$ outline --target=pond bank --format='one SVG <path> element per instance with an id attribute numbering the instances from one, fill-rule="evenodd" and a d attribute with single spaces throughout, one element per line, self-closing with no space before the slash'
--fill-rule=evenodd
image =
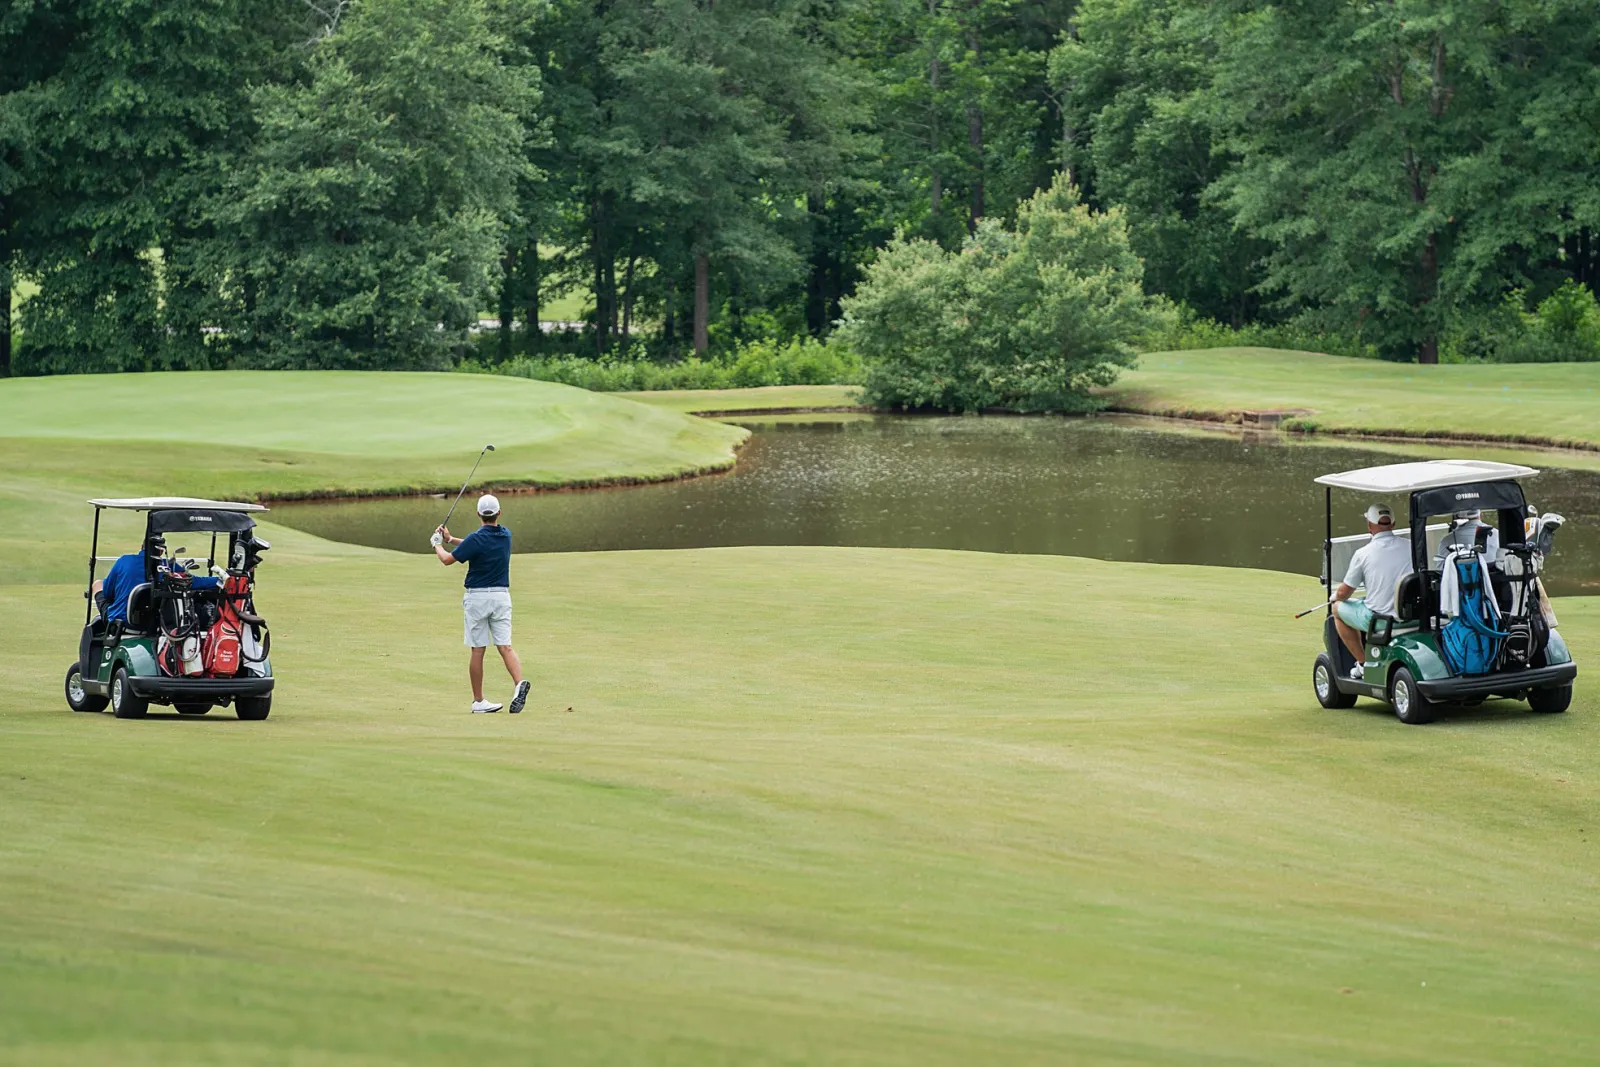
<path id="1" fill-rule="evenodd" d="M 1600 452 L 1600 364 L 1524 364 L 1423 366 L 1282 350 L 1232 348 L 1146 354 L 1113 385 L 1100 392 L 1114 411 L 1216 422 L 1246 422 L 1250 412 L 1278 415 L 1279 428 L 1299 432 L 1459 444 L 1521 445 Z"/>

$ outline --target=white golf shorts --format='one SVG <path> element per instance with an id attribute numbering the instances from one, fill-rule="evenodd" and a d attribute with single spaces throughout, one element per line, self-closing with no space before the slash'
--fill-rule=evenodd
<path id="1" fill-rule="evenodd" d="M 464 621 L 464 644 L 469 647 L 508 646 L 512 643 L 512 605 L 509 589 L 503 588 L 467 589 L 463 597 Z"/>

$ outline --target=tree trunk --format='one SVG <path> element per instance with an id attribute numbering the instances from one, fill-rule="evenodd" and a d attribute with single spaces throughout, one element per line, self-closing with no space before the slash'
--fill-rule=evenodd
<path id="1" fill-rule="evenodd" d="M 540 261 L 538 249 L 538 234 L 533 234 L 523 254 L 525 310 L 526 350 L 530 352 L 537 351 L 542 341 L 540 275 Z"/>
<path id="2" fill-rule="evenodd" d="M 499 300 L 499 327 L 497 345 L 499 361 L 503 362 L 511 356 L 515 313 L 515 294 L 517 259 L 516 250 L 507 248 L 502 258 L 502 270 L 503 274 Z"/>
<path id="3" fill-rule="evenodd" d="M 608 244 L 604 199 L 597 194 L 592 201 L 593 298 L 595 303 L 594 320 L 594 333 L 597 356 L 603 356 L 609 347 L 609 337 L 608 330 L 611 319 L 606 305 L 605 266 L 610 254 Z"/>
<path id="4" fill-rule="evenodd" d="M 940 143 L 938 93 L 939 89 L 940 69 L 936 39 L 930 36 L 929 95 L 929 114 L 931 174 L 930 203 L 932 217 L 936 218 L 940 215 L 942 194 L 942 176 L 939 163 Z M 927 0 L 927 9 L 930 25 L 937 15 L 937 0 Z"/>
<path id="5" fill-rule="evenodd" d="M 12 372 L 12 348 L 11 315 L 12 289 L 8 277 L 0 276 L 0 378 L 10 377 Z"/>
<path id="6" fill-rule="evenodd" d="M 973 104 L 968 110 L 968 147 L 974 159 L 974 176 L 972 184 L 968 227 L 970 232 L 975 232 L 979 221 L 985 215 L 984 196 L 984 167 L 983 122 L 981 108 Z"/>
<path id="7" fill-rule="evenodd" d="M 629 254 L 625 270 L 624 290 L 621 332 L 620 336 L 624 345 L 628 344 L 631 339 L 632 315 L 634 300 L 634 280 L 637 258 L 638 232 L 635 230 L 630 246 Z"/>
<path id="8" fill-rule="evenodd" d="M 0 196 L 0 378 L 11 377 L 13 365 L 12 330 L 12 306 L 13 292 L 11 268 L 11 246 L 9 238 L 9 201 Z"/>
<path id="9" fill-rule="evenodd" d="M 976 232 L 978 221 L 985 215 L 984 198 L 984 180 L 985 174 L 984 157 L 983 119 L 981 98 L 975 98 L 970 101 L 967 109 L 968 129 L 968 147 L 974 171 L 970 194 L 968 232 Z M 981 70 L 982 64 L 981 40 L 975 28 L 970 32 L 968 41 L 975 65 Z"/>
<path id="10" fill-rule="evenodd" d="M 1440 272 L 1439 257 L 1439 237 L 1437 231 L 1429 231 L 1420 258 L 1419 307 L 1426 315 L 1429 305 L 1437 298 Z M 1443 38 L 1436 38 L 1433 50 L 1431 80 L 1428 110 L 1435 121 L 1443 116 L 1454 93 L 1445 80 L 1447 53 Z M 1428 183 L 1437 168 L 1426 166 L 1408 149 L 1408 164 L 1411 178 L 1413 199 L 1419 208 L 1426 202 L 1430 190 Z M 1420 343 L 1418 363 L 1429 365 L 1438 363 L 1438 329 L 1435 323 L 1429 322 Z"/>
<path id="11" fill-rule="evenodd" d="M 1430 233 L 1426 240 L 1420 262 L 1420 280 L 1422 292 L 1419 303 L 1421 309 L 1426 310 L 1433 300 L 1437 290 L 1439 270 L 1438 255 L 1438 238 L 1436 233 Z M 1430 365 L 1438 363 L 1438 346 L 1437 327 L 1430 323 L 1420 345 L 1418 363 Z"/>
<path id="12" fill-rule="evenodd" d="M 616 260 L 614 252 L 605 259 L 604 277 L 607 328 L 609 336 L 615 340 L 619 336 L 619 303 L 615 267 Z"/>
<path id="13" fill-rule="evenodd" d="M 677 306 L 678 282 L 674 280 L 668 284 L 664 300 L 663 328 L 662 341 L 667 352 L 676 355 L 677 338 L 679 333 L 677 322 L 678 310 Z"/>
<path id="14" fill-rule="evenodd" d="M 695 265 L 693 335 L 694 352 L 697 356 L 704 357 L 709 349 L 708 329 L 709 309 L 709 258 L 707 252 L 696 252 Z"/>
<path id="15" fill-rule="evenodd" d="M 813 193 L 807 195 L 807 210 L 812 223 L 812 237 L 806 296 L 806 318 L 808 331 L 812 336 L 820 338 L 826 334 L 829 324 L 827 312 L 827 291 L 832 250 L 829 243 L 831 235 L 826 214 L 827 206 L 823 198 Z"/>

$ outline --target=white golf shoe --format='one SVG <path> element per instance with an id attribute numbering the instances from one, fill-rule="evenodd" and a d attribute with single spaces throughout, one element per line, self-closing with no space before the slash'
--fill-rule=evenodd
<path id="1" fill-rule="evenodd" d="M 531 684 L 525 680 L 515 686 L 513 698 L 510 703 L 509 712 L 513 714 L 521 713 L 531 689 Z"/>
<path id="2" fill-rule="evenodd" d="M 501 710 L 503 705 L 499 703 L 486 700 L 476 701 L 471 705 L 471 712 L 474 714 L 495 713 Z"/>

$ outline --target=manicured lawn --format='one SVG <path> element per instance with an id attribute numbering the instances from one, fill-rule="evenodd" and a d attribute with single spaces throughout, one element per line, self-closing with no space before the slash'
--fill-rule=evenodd
<path id="1" fill-rule="evenodd" d="M 28 416 L 34 437 L 0 444 L 0 1062 L 355 1064 L 1588 1063 L 1600 1034 L 1600 899 L 1594 816 L 1600 797 L 1600 692 L 1585 672 L 1571 713 L 1546 719 L 1502 703 L 1410 729 L 1368 702 L 1347 713 L 1319 711 L 1309 690 L 1317 623 L 1287 618 L 1318 595 L 1311 579 L 1274 573 L 912 550 L 761 548 L 516 557 L 517 642 L 536 689 L 526 715 L 467 715 L 457 573 L 419 557 L 335 544 L 272 526 L 258 604 L 272 621 L 279 687 L 271 720 L 74 717 L 59 693 L 81 620 L 91 493 L 410 484 L 470 461 L 484 435 L 466 400 L 371 375 L 360 405 L 265 404 L 260 445 L 211 445 L 204 430 L 169 416 L 173 442 L 119 440 L 141 424 L 111 413 L 105 430 L 44 388 L 20 404 L 0 382 L 0 427 Z M 510 412 L 498 417 L 508 475 L 601 469 L 595 459 Z M 1600 598 L 1558 602 L 1564 632 L 1586 672 L 1600 661 Z M 187 388 L 192 415 L 254 440 L 213 393 Z M 418 422 L 412 439 L 386 429 L 404 411 Z"/>
<path id="2" fill-rule="evenodd" d="M 1154 414 L 1219 417 L 1245 409 L 1308 409 L 1307 418 L 1322 430 L 1468 436 L 1531 442 L 1600 446 L 1600 364 L 1451 365 L 1430 367 L 1270 349 L 1231 348 L 1145 354 L 1136 370 L 1125 373 L 1105 395 L 1118 408 Z"/>
<path id="3" fill-rule="evenodd" d="M 77 553 L 37 552 L 40 537 L 52 542 L 65 522 L 76 522 L 87 496 L 153 493 L 282 497 L 330 491 L 372 493 L 457 490 L 485 442 L 497 445 L 480 467 L 475 486 L 561 485 L 662 478 L 729 467 L 748 431 L 569 387 L 521 379 L 452 374 L 221 372 L 0 380 L 0 580 L 59 580 L 78 572 Z"/>
<path id="4" fill-rule="evenodd" d="M 852 408 L 862 404 L 858 387 L 843 385 L 814 385 L 810 386 L 780 386 L 719 390 L 677 390 L 634 392 L 614 394 L 656 407 L 681 412 L 755 412 L 779 409 L 800 409 Z"/>
<path id="5" fill-rule="evenodd" d="M 1405 728 L 1372 707 L 1320 712 L 1306 681 L 1317 628 L 1286 621 L 1312 583 L 1278 574 L 922 551 L 749 549 L 518 557 L 518 640 L 537 689 L 523 717 L 466 714 L 455 575 L 424 560 L 331 545 L 279 529 L 259 602 L 275 622 L 274 663 L 283 680 L 270 721 L 123 721 L 67 713 L 58 691 L 83 603 L 72 585 L 0 588 L 0 631 L 12 636 L 0 670 L 0 1049 L 19 1061 L 90 1063 L 1398 1063 L 1586 1063 L 1600 1036 L 1596 828 L 1600 703 L 1587 680 L 1571 713 L 1555 719 L 1491 706 L 1432 728 Z M 1568 640 L 1588 659 L 1600 641 L 1600 602 L 1561 603 Z"/>

